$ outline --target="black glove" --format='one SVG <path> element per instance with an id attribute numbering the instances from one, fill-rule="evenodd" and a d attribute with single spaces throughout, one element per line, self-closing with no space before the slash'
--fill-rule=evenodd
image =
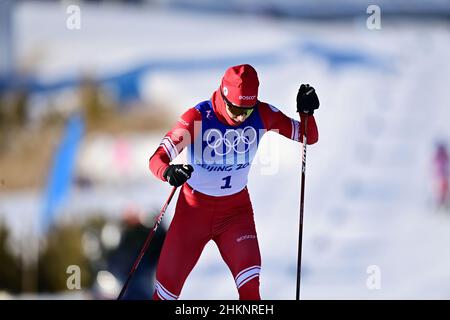
<path id="1" fill-rule="evenodd" d="M 170 185 L 177 187 L 181 186 L 183 184 L 191 177 L 191 173 L 194 171 L 192 166 L 190 165 L 177 164 L 175 165 L 171 165 L 165 170 L 163 174 L 164 178 L 168 181 Z"/>
<path id="2" fill-rule="evenodd" d="M 306 114 L 310 115 L 314 114 L 314 110 L 318 109 L 320 104 L 319 101 L 318 97 L 315 91 L 315 89 L 307 84 L 302 84 L 299 89 L 297 96 L 297 112 L 305 113 Z"/>

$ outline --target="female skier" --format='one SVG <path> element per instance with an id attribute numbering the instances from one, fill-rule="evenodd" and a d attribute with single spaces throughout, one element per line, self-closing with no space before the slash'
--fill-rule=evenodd
<path id="1" fill-rule="evenodd" d="M 258 100 L 258 92 L 259 82 L 257 73 L 252 66 L 245 64 L 231 67 L 226 70 L 219 87 L 213 94 L 210 100 L 204 101 L 189 109 L 182 115 L 175 126 L 165 136 L 157 149 L 150 159 L 149 168 L 155 176 L 173 186 L 182 186 L 173 218 L 164 242 L 156 273 L 156 283 L 153 300 L 173 300 L 178 298 L 186 279 L 198 260 L 206 244 L 212 239 L 217 245 L 221 255 L 233 275 L 240 299 L 245 300 L 260 300 L 259 277 L 261 266 L 261 260 L 250 197 L 246 186 L 250 167 L 262 135 L 269 130 L 273 130 L 290 139 L 301 142 L 304 131 L 304 125 L 307 118 L 307 144 L 315 144 L 318 140 L 318 132 L 313 113 L 319 106 L 319 101 L 314 89 L 308 85 L 301 85 L 297 97 L 297 110 L 300 114 L 300 122 L 288 117 L 272 105 Z M 188 148 L 188 164 L 170 164 L 184 148 Z"/>

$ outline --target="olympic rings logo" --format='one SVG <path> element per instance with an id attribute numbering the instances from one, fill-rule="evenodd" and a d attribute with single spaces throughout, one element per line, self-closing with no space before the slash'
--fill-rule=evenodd
<path id="1" fill-rule="evenodd" d="M 238 154 L 244 154 L 248 152 L 251 146 L 257 139 L 257 132 L 252 126 L 248 126 L 243 129 L 227 129 L 224 135 L 220 130 L 213 128 L 207 130 L 204 134 L 204 141 L 206 141 L 208 147 L 212 149 L 216 155 L 221 156 L 227 155 L 232 151 Z"/>

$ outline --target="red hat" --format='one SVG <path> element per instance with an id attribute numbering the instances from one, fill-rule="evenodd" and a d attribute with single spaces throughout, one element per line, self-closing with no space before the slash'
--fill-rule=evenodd
<path id="1" fill-rule="evenodd" d="M 259 82 L 256 70 L 250 64 L 244 64 L 231 67 L 227 69 L 222 79 L 221 86 L 221 92 L 230 102 L 238 106 L 245 107 L 253 107 L 257 102 L 258 90 Z"/>

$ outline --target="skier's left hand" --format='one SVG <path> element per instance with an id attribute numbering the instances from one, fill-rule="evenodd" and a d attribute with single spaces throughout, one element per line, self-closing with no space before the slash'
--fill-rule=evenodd
<path id="1" fill-rule="evenodd" d="M 314 88 L 308 84 L 302 84 L 300 87 L 298 92 L 296 102 L 297 100 L 297 112 L 306 113 L 304 114 L 312 115 L 314 112 L 314 110 L 318 109 L 320 104 L 319 100 Z"/>

